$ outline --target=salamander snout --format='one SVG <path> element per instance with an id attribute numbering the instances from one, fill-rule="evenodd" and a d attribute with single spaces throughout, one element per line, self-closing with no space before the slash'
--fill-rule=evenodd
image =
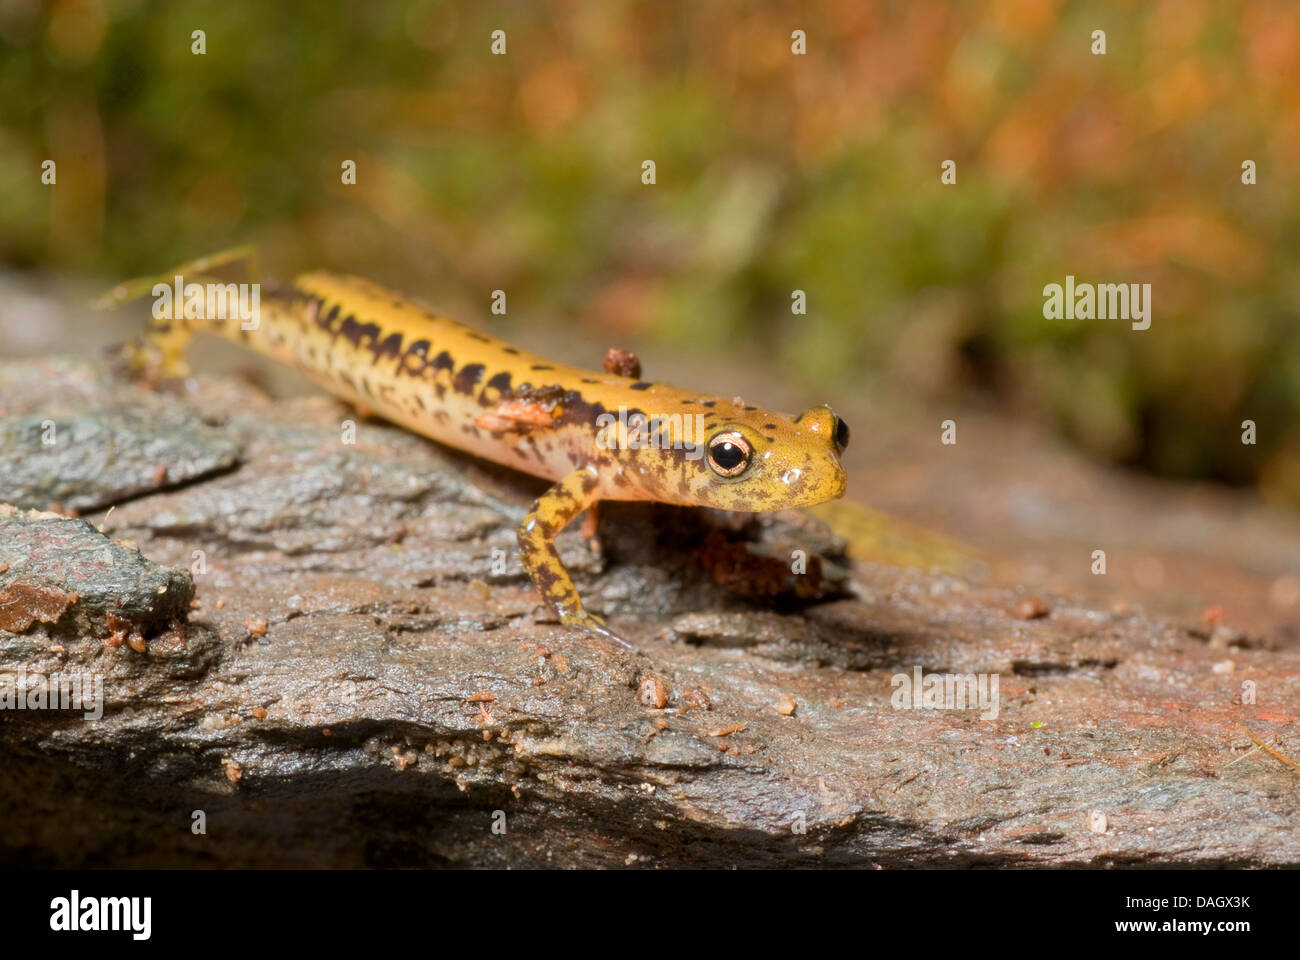
<path id="1" fill-rule="evenodd" d="M 850 431 L 846 422 L 841 418 L 827 405 L 821 405 L 807 410 L 795 420 L 795 424 L 815 434 L 821 434 L 829 439 L 835 450 L 836 455 L 842 454 L 849 444 Z"/>
<path id="2" fill-rule="evenodd" d="M 789 475 L 798 475 L 798 489 L 789 489 L 787 506 L 809 506 L 835 499 L 844 494 L 847 482 L 845 471 L 840 458 L 849 441 L 849 427 L 829 406 L 821 405 L 808 409 L 794 421 L 795 432 L 787 447 L 790 452 Z"/>

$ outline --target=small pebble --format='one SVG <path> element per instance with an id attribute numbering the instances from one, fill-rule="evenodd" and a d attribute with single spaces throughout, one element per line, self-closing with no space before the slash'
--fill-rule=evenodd
<path id="1" fill-rule="evenodd" d="M 643 705 L 659 709 L 666 707 L 669 701 L 669 689 L 667 683 L 662 677 L 652 674 L 646 674 L 640 681 L 638 693 L 639 700 Z"/>
<path id="2" fill-rule="evenodd" d="M 1037 619 L 1047 616 L 1050 612 L 1050 607 L 1044 599 L 1037 595 L 1031 595 L 1022 598 L 1016 603 L 1012 611 L 1014 617 L 1021 620 L 1030 620 Z"/>
<path id="3" fill-rule="evenodd" d="M 712 703 L 705 690 L 699 687 L 686 688 L 682 695 L 682 702 L 684 706 L 697 708 L 706 711 L 712 711 Z"/>

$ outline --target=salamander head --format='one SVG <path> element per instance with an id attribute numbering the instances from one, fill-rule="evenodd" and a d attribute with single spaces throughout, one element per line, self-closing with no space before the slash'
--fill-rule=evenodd
<path id="1" fill-rule="evenodd" d="M 741 511 L 762 511 L 811 506 L 841 497 L 845 493 L 846 475 L 839 458 L 849 441 L 849 427 L 827 406 L 813 407 L 797 419 L 741 404 L 717 405 L 718 416 L 708 421 L 702 455 L 686 462 L 685 495 L 676 502 Z"/>

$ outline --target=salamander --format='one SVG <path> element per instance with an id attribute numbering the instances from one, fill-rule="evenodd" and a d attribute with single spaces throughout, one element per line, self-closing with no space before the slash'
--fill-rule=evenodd
<path id="1" fill-rule="evenodd" d="M 741 511 L 765 511 L 814 505 L 841 497 L 847 484 L 841 457 L 850 437 L 847 425 L 827 405 L 815 406 L 796 417 L 733 400 L 639 379 L 639 366 L 627 352 L 612 351 L 604 372 L 557 364 L 428 310 L 363 278 L 313 271 L 296 278 L 289 287 L 262 291 L 255 324 L 234 317 L 184 316 L 185 310 L 158 311 L 137 339 L 124 346 L 122 356 L 132 374 L 161 380 L 188 376 L 184 352 L 194 333 L 216 333 L 299 369 L 330 392 L 363 409 L 438 442 L 555 483 L 531 507 L 517 531 L 521 560 L 540 596 L 564 624 L 624 643 L 597 615 L 586 609 L 556 549 L 555 536 L 572 520 L 602 500 L 649 501 Z M 112 295 L 119 302 L 131 287 L 122 285 Z M 186 282 L 216 282 L 202 275 L 185 277 Z"/>

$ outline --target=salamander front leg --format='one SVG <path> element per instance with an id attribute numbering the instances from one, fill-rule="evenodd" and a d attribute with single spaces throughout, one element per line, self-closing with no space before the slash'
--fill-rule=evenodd
<path id="1" fill-rule="evenodd" d="M 631 645 L 605 626 L 602 619 L 586 611 L 575 585 L 562 563 L 554 543 L 556 535 L 571 521 L 599 499 L 600 477 L 596 467 L 588 466 L 567 476 L 537 500 L 521 525 L 518 534 L 522 561 L 541 597 L 565 625 L 578 627 L 632 649 Z"/>

